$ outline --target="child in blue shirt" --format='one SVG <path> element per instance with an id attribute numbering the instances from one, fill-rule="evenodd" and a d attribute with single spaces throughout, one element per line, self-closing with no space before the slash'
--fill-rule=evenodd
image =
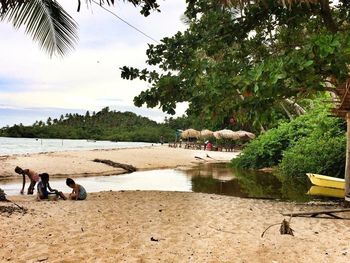
<path id="1" fill-rule="evenodd" d="M 66 200 L 66 198 L 63 193 L 55 189 L 52 189 L 49 184 L 49 175 L 46 173 L 41 173 L 43 174 L 39 174 L 40 179 L 41 179 L 37 186 L 38 196 L 39 200 L 48 199 L 49 195 L 55 195 L 57 199 L 59 197 L 63 199 L 64 200 Z"/>

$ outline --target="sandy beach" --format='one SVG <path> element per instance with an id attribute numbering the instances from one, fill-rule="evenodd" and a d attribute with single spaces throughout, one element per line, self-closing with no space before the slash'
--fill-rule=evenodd
<path id="1" fill-rule="evenodd" d="M 49 201 L 36 202 L 33 197 L 13 197 L 17 202 L 30 210 L 25 214 L 13 214 L 9 217 L 1 215 L 0 262 L 248 262 L 331 262 L 344 263 L 350 260 L 349 238 L 347 234 L 350 230 L 350 221 L 312 218 L 293 218 L 291 223 L 295 236 L 280 235 L 278 226 L 271 227 L 262 239 L 261 234 L 271 224 L 280 223 L 283 219 L 281 212 L 300 210 L 304 211 L 326 209 L 326 206 L 311 206 L 262 200 L 244 199 L 206 194 L 174 192 L 136 191 L 91 193 L 86 201 Z"/>
<path id="2" fill-rule="evenodd" d="M 192 150 L 180 148 L 171 148 L 167 146 L 156 146 L 152 147 L 98 150 L 76 151 L 57 152 L 4 156 L 0 156 L 0 179 L 12 179 L 19 178 L 13 169 L 17 166 L 24 168 L 29 168 L 40 173 L 47 172 L 52 177 L 70 177 L 87 176 L 110 175 L 120 174 L 126 171 L 119 168 L 114 168 L 105 164 L 93 162 L 94 159 L 105 159 L 134 166 L 139 170 L 165 168 L 173 168 L 183 166 L 191 166 L 203 162 L 227 162 L 239 154 L 239 152 L 211 152 L 200 150 Z M 212 157 L 208 159 L 207 155 Z"/>
<path id="3" fill-rule="evenodd" d="M 271 227 L 262 238 L 261 233 L 270 225 L 281 223 L 284 218 L 282 212 L 322 210 L 329 208 L 339 208 L 334 205 L 317 204 L 297 204 L 293 203 L 241 198 L 208 194 L 181 192 L 139 191 L 91 192 L 86 201 L 36 201 L 35 196 L 10 196 L 11 200 L 28 209 L 27 213 L 0 213 L 0 262 L 243 262 L 262 262 L 266 263 L 297 262 L 350 262 L 349 236 L 350 221 L 314 218 L 293 218 L 291 223 L 295 236 L 279 234 L 279 225 Z M 139 169 L 144 169 L 187 166 L 206 161 L 228 161 L 238 153 L 226 152 L 210 152 L 159 147 L 151 148 L 47 153 L 4 157 L 1 161 L 1 177 L 13 178 L 14 174 L 12 170 L 15 164 L 41 171 L 46 171 L 56 176 L 69 175 L 114 174 L 118 171 L 104 164 L 91 162 L 92 158 L 103 158 L 134 165 Z M 0 203 L 0 206 L 13 206 L 9 203 Z"/>

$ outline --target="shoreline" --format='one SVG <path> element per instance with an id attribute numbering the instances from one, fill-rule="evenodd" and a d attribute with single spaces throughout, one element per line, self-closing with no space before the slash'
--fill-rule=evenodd
<path id="1" fill-rule="evenodd" d="M 20 154 L 4 156 L 0 156 L 0 181 L 5 180 L 11 180 L 21 178 L 13 171 L 16 166 L 31 169 L 39 173 L 48 172 L 52 178 L 103 176 L 124 174 L 125 170 L 120 168 L 116 168 L 100 163 L 93 162 L 94 159 L 105 159 L 121 163 L 135 166 L 138 171 L 157 169 L 167 169 L 181 167 L 191 167 L 201 163 L 228 162 L 239 154 L 239 152 L 219 152 L 178 148 L 173 148 L 165 146 L 151 146 L 131 148 L 101 149 L 74 151 L 51 152 L 27 154 Z"/>

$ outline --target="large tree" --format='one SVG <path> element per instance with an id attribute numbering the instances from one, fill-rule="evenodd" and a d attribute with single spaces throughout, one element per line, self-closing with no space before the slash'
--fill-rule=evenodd
<path id="1" fill-rule="evenodd" d="M 150 45 L 146 53 L 148 57 L 147 63 L 150 67 L 143 69 L 124 66 L 122 70 L 122 77 L 128 79 L 138 78 L 149 82 L 151 87 L 140 93 L 134 100 L 136 106 L 145 104 L 149 107 L 159 106 L 168 113 L 174 113 L 177 102 L 189 101 L 189 114 L 208 116 L 212 119 L 230 116 L 243 120 L 259 123 L 267 120 L 276 106 L 286 107 L 300 101 L 304 98 L 312 97 L 321 92 L 334 92 L 344 86 L 349 87 L 350 41 L 350 1 L 340 0 L 332 4 L 328 0 L 300 1 L 289 0 L 283 1 L 266 0 L 256 1 L 211 1 L 189 1 L 184 20 L 190 25 L 186 32 L 179 32 L 171 37 L 162 39 L 160 45 Z M 350 162 L 347 163 L 347 192 L 349 191 L 350 177 Z"/>
<path id="2" fill-rule="evenodd" d="M 128 79 L 140 78 L 151 83 L 151 87 L 135 98 L 135 105 L 140 106 L 145 103 L 150 107 L 160 106 L 167 113 L 174 113 L 177 102 L 189 101 L 189 112 L 198 115 L 206 115 L 212 118 L 233 115 L 254 120 L 268 116 L 273 105 L 289 106 L 302 98 L 308 97 L 344 82 L 348 75 L 347 69 L 349 60 L 349 42 L 348 29 L 349 3 L 344 1 L 326 10 L 323 3 L 291 4 L 288 8 L 275 1 L 261 1 L 254 5 L 245 5 L 237 10 L 234 6 L 224 6 L 218 1 L 190 1 L 185 15 L 189 28 L 184 33 L 179 32 L 172 37 L 162 39 L 160 45 L 149 45 L 147 52 L 149 69 L 138 69 L 131 67 L 122 67 L 122 77 Z M 154 69 L 156 65 L 160 70 Z"/>

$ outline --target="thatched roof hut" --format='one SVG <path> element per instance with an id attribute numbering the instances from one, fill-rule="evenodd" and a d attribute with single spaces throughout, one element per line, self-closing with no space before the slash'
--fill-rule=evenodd
<path id="1" fill-rule="evenodd" d="M 186 130 L 181 133 L 181 137 L 184 139 L 193 138 L 199 138 L 200 136 L 200 132 L 194 129 L 188 129 Z"/>
<path id="2" fill-rule="evenodd" d="M 240 139 L 239 135 L 235 132 L 231 130 L 225 129 L 223 130 L 221 130 L 214 133 L 214 137 L 218 139 L 227 139 L 236 140 Z"/>
<path id="3" fill-rule="evenodd" d="M 214 132 L 207 129 L 205 129 L 200 132 L 200 137 L 203 138 L 207 138 L 215 136 L 213 134 Z"/>
<path id="4" fill-rule="evenodd" d="M 253 135 L 253 133 L 241 130 L 237 131 L 236 132 L 240 138 L 241 139 L 247 140 L 254 139 L 256 137 L 254 133 Z"/>

